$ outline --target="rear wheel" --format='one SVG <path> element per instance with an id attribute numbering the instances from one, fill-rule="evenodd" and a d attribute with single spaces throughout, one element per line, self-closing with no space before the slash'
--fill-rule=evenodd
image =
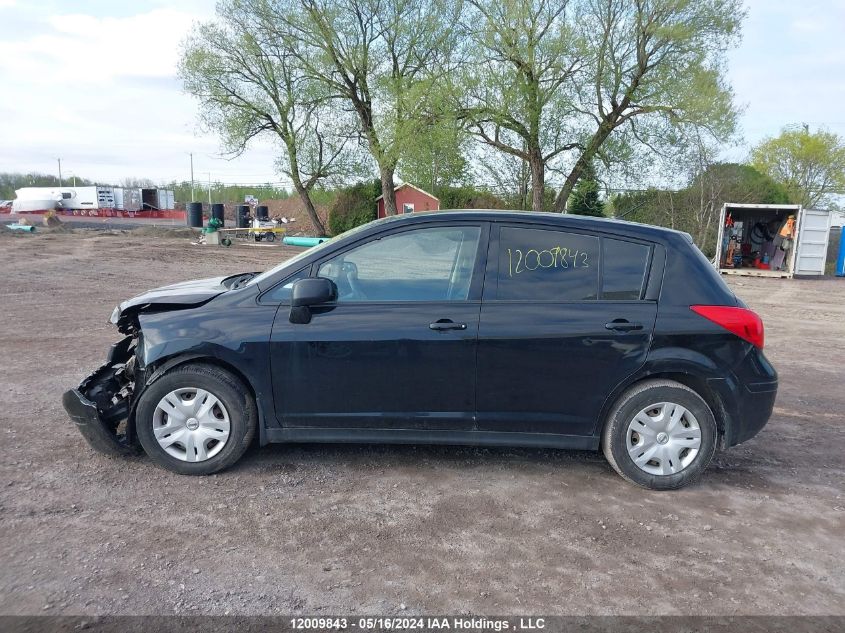
<path id="1" fill-rule="evenodd" d="M 139 440 L 145 451 L 157 464 L 180 474 L 203 475 L 214 473 L 232 465 L 240 458 L 248 447 L 255 433 L 257 414 L 255 404 L 246 387 L 237 377 L 213 365 L 187 364 L 167 372 L 143 393 L 136 409 L 136 428 Z"/>
<path id="2" fill-rule="evenodd" d="M 708 405 L 695 391 L 677 382 L 665 380 L 651 380 L 637 384 L 622 395 L 607 418 L 602 439 L 602 449 L 609 462 L 618 473 L 629 481 L 648 488 L 662 490 L 683 487 L 701 475 L 709 464 L 716 449 L 717 428 L 714 416 Z"/>

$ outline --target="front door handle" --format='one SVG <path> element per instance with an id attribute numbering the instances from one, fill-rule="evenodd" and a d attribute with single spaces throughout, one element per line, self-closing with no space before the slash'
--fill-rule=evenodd
<path id="1" fill-rule="evenodd" d="M 429 324 L 429 328 L 435 331 L 458 330 L 467 330 L 467 323 L 456 323 L 448 319 L 441 319 L 435 322 Z"/>
<path id="2" fill-rule="evenodd" d="M 643 330 L 643 325 L 638 323 L 632 323 L 622 319 L 616 319 L 616 320 L 606 323 L 605 328 L 609 330 L 622 331 L 622 332 L 639 330 Z"/>

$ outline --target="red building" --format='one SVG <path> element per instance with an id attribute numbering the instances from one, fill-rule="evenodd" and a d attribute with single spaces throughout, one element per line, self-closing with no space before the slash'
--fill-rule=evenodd
<path id="1" fill-rule="evenodd" d="M 430 211 L 439 210 L 439 199 L 425 191 L 407 183 L 395 187 L 397 212 L 400 214 L 424 211 Z M 378 213 L 378 218 L 383 218 L 386 216 L 383 196 L 377 197 Z"/>

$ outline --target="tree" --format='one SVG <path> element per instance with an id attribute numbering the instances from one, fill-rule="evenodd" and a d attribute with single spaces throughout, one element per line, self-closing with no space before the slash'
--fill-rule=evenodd
<path id="1" fill-rule="evenodd" d="M 599 185 L 596 180 L 595 171 L 591 163 L 589 164 L 584 171 L 573 191 L 568 207 L 569 213 L 589 216 L 604 217 L 604 204 L 599 197 Z"/>
<path id="2" fill-rule="evenodd" d="M 699 150 L 688 150 L 686 159 L 676 156 L 671 165 L 677 171 L 686 171 L 687 184 L 679 190 L 652 189 L 645 191 L 622 194 L 613 198 L 613 216 L 622 219 L 670 227 L 690 233 L 696 243 L 706 254 L 711 255 L 715 252 L 718 221 L 724 203 L 779 204 L 789 203 L 784 188 L 750 166 L 731 163 L 718 163 L 710 162 L 715 149 Z M 576 195 L 577 187 L 571 198 Z"/>
<path id="3" fill-rule="evenodd" d="M 394 175 L 404 148 L 415 139 L 432 114 L 429 97 L 435 95 L 439 85 L 450 71 L 451 57 L 456 41 L 452 32 L 460 12 L 460 4 L 447 0 L 266 0 L 273 8 L 278 31 L 282 26 L 298 39 L 296 54 L 311 76 L 347 105 L 357 118 L 358 129 L 378 167 L 387 215 L 396 215 Z"/>
<path id="4" fill-rule="evenodd" d="M 279 167 L 288 176 L 318 234 L 327 234 L 311 198 L 311 191 L 320 181 L 345 174 L 347 170 L 344 152 L 347 144 L 342 125 L 338 126 L 338 113 L 330 110 L 331 96 L 304 72 L 295 53 L 298 41 L 280 32 L 267 32 L 273 18 L 263 0 L 223 0 L 217 7 L 217 21 L 200 24 L 195 27 L 183 50 L 179 71 L 186 91 L 199 99 L 203 124 L 220 135 L 225 149 L 234 156 L 242 153 L 254 138 L 269 134 L 278 139 L 285 151 Z"/>
<path id="5" fill-rule="evenodd" d="M 845 143 L 842 138 L 833 133 L 822 131 L 812 133 L 805 127 L 800 130 L 783 130 L 778 137 L 765 139 L 752 150 L 752 163 L 754 167 L 785 187 L 792 202 L 811 208 L 821 204 L 830 203 L 830 193 L 845 189 Z"/>
<path id="6" fill-rule="evenodd" d="M 419 134 L 415 138 L 413 145 L 408 144 L 403 150 L 397 168 L 403 181 L 413 183 L 432 192 L 444 186 L 453 186 L 464 181 L 467 170 L 467 161 L 464 155 L 463 148 L 465 141 L 465 134 L 460 128 L 456 121 L 432 121 L 428 126 L 420 126 Z"/>
<path id="7" fill-rule="evenodd" d="M 362 182 L 346 188 L 340 192 L 330 208 L 328 219 L 330 228 L 333 235 L 337 235 L 356 227 L 376 219 L 377 213 L 377 204 L 376 200 L 380 191 L 380 179 L 373 182 Z"/>
<path id="8" fill-rule="evenodd" d="M 15 190 L 26 187 L 57 187 L 59 183 L 57 175 L 37 173 L 20 173 L 0 172 L 0 200 L 11 200 L 16 197 Z M 98 184 L 96 182 L 80 177 L 75 177 L 76 182 L 76 186 L 86 186 Z M 69 184 L 65 181 L 66 186 Z"/>
<path id="9" fill-rule="evenodd" d="M 597 158 L 609 163 L 610 157 L 601 151 L 613 133 L 617 143 L 640 143 L 652 148 L 676 144 L 680 135 L 691 130 L 718 138 L 728 137 L 736 126 L 736 113 L 732 93 L 724 78 L 724 54 L 737 40 L 744 13 L 740 0 L 586 0 L 578 4 L 574 19 L 583 34 L 586 54 L 578 89 L 576 110 L 582 114 L 583 130 L 576 158 L 556 199 L 556 210 L 563 211 L 573 188 L 590 162 Z"/>
<path id="10" fill-rule="evenodd" d="M 718 162 L 708 165 L 706 169 L 693 180 L 693 187 L 698 179 L 705 179 L 714 183 L 713 188 L 719 192 L 719 203 L 727 202 L 760 204 L 789 204 L 790 200 L 786 189 L 768 176 L 760 172 L 752 166 L 743 164 Z"/>
<path id="11" fill-rule="evenodd" d="M 531 182 L 531 208 L 537 211 L 543 210 L 547 165 L 563 153 L 580 146 L 567 119 L 573 108 L 571 97 L 575 89 L 574 81 L 583 62 L 574 31 L 566 18 L 568 0 L 517 0 L 509 3 L 499 0 L 468 0 L 471 9 L 465 15 L 465 29 L 470 35 L 472 53 L 467 67 L 454 89 L 461 117 L 466 121 L 469 130 L 482 142 L 497 150 L 518 158 L 529 166 Z"/>

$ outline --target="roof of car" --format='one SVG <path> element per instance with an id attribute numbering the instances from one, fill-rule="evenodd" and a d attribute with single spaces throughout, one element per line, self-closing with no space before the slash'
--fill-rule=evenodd
<path id="1" fill-rule="evenodd" d="M 672 229 L 618 219 L 545 212 L 510 210 L 493 210 L 457 209 L 410 213 L 390 216 L 377 222 L 384 223 L 427 221 L 433 219 L 466 219 L 494 221 L 536 222 L 542 224 L 557 224 L 563 227 L 567 227 L 627 234 L 632 236 L 636 235 L 644 238 L 674 236 L 682 235 L 688 237 L 685 233 Z"/>

